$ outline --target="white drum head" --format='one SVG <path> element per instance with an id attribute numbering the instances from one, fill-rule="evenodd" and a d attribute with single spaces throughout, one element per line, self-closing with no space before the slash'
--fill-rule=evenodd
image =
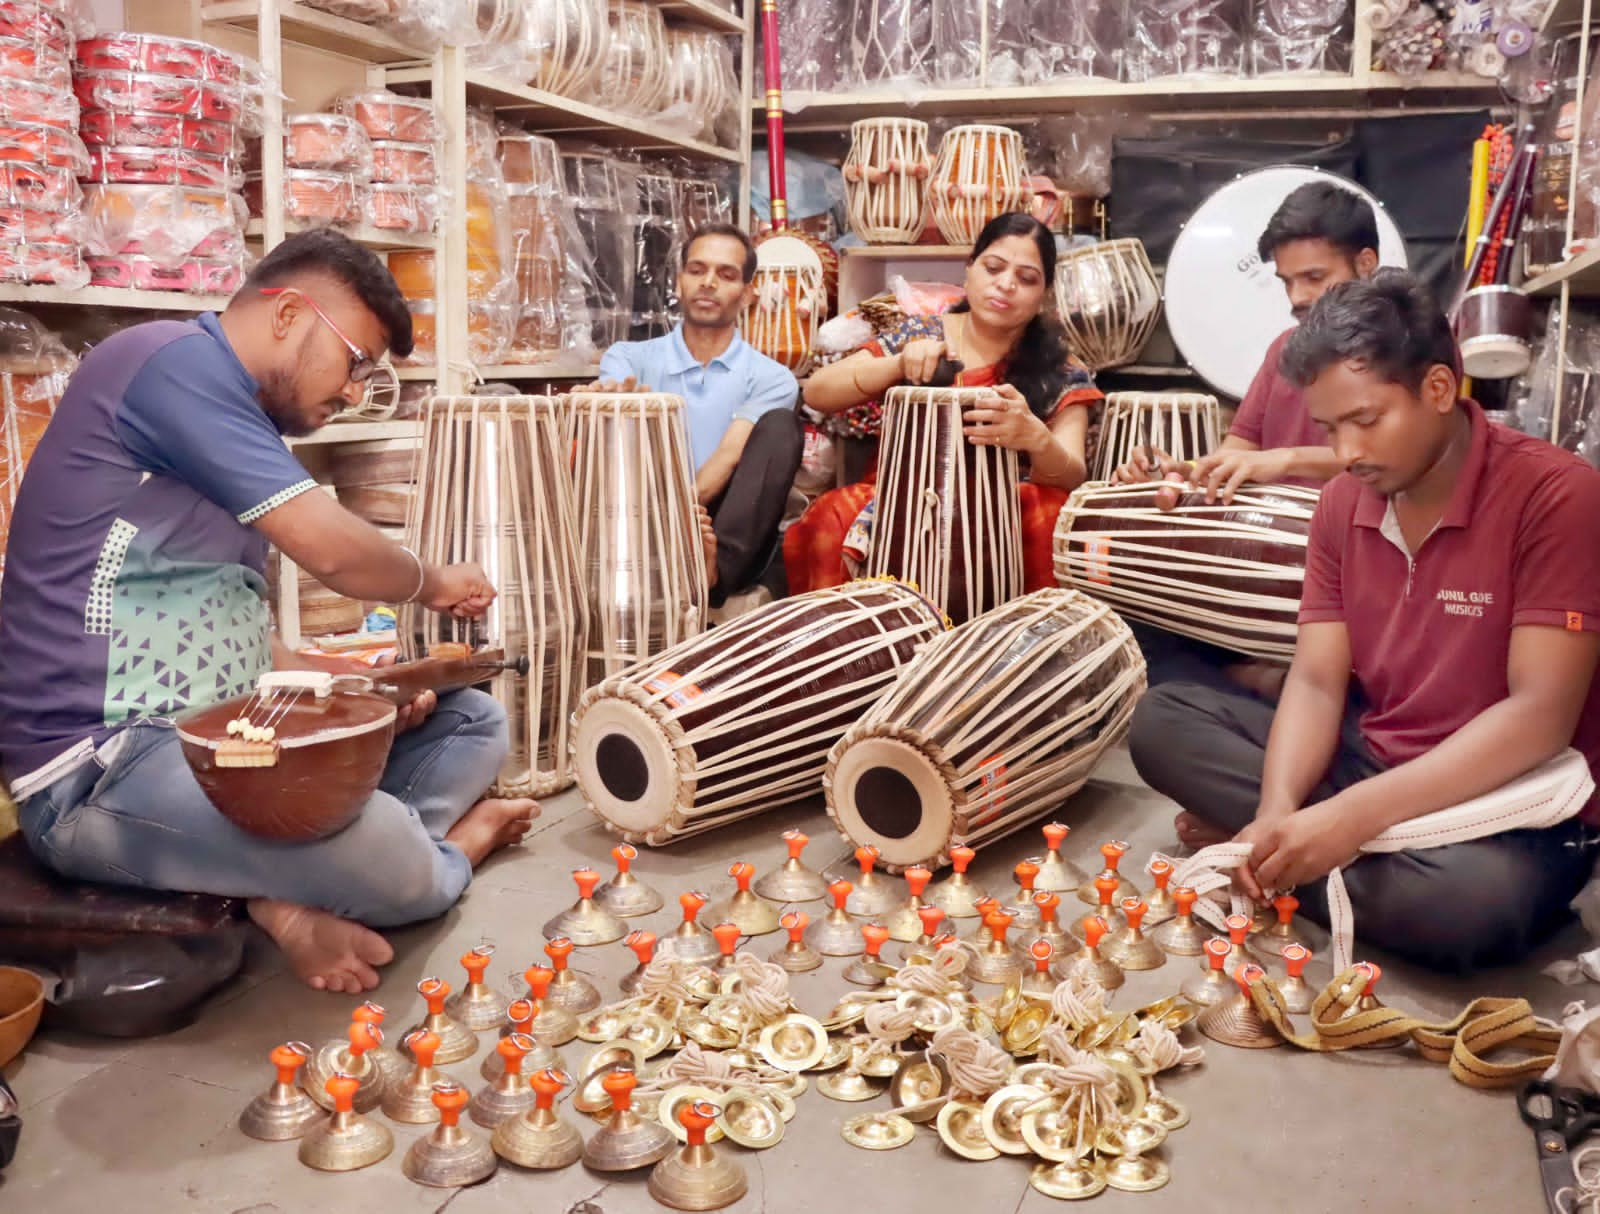
<path id="1" fill-rule="evenodd" d="M 1236 400 L 1245 394 L 1270 343 L 1294 323 L 1287 296 L 1270 263 L 1262 263 L 1256 249 L 1261 234 L 1281 203 L 1298 187 L 1314 181 L 1328 181 L 1363 197 L 1374 208 L 1380 236 L 1380 264 L 1405 268 L 1407 264 L 1402 235 L 1379 201 L 1358 185 L 1321 169 L 1283 165 L 1257 170 L 1238 177 L 1203 201 L 1179 233 L 1168 261 L 1165 278 L 1165 302 L 1168 326 L 1179 352 L 1206 382 Z"/>
<path id="2" fill-rule="evenodd" d="M 820 275 L 823 270 L 821 259 L 815 248 L 800 238 L 779 233 L 769 235 L 756 244 L 758 266 L 765 267 L 778 265 L 808 267 Z"/>
<path id="3" fill-rule="evenodd" d="M 679 803 L 680 785 L 676 756 L 655 719 L 637 705 L 619 698 L 602 698 L 592 703 L 578 715 L 573 743 L 575 776 L 584 794 L 599 815 L 616 828 L 631 835 L 645 836 L 666 827 Z M 692 801 L 693 789 L 685 795 Z"/>
<path id="4" fill-rule="evenodd" d="M 829 804 L 841 829 L 853 843 L 878 846 L 882 864 L 899 868 L 924 862 L 944 853 L 951 841 L 955 807 L 950 790 L 937 768 L 922 751 L 898 739 L 872 735 L 844 746 L 830 772 Z"/>

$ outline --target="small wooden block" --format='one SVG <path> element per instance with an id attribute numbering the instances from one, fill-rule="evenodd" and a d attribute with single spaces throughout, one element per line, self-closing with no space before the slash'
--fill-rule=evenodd
<path id="1" fill-rule="evenodd" d="M 260 768 L 276 766 L 280 747 L 276 741 L 260 742 L 247 741 L 236 737 L 226 739 L 218 744 L 215 755 L 217 768 Z"/>

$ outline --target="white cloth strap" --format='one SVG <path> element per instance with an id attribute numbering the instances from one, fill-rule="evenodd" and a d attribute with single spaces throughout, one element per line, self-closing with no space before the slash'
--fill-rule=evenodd
<path id="1" fill-rule="evenodd" d="M 1596 787 L 1587 759 L 1571 747 L 1500 788 L 1457 805 L 1399 823 L 1360 846 L 1363 854 L 1437 847 L 1472 840 L 1512 830 L 1550 828 L 1573 817 L 1586 806 Z M 1183 861 L 1156 855 L 1174 865 L 1171 887 L 1189 886 L 1198 892 L 1194 913 L 1219 930 L 1230 910 L 1246 910 L 1246 900 L 1233 889 L 1229 872 L 1250 859 L 1251 845 L 1228 842 L 1209 846 Z M 1340 869 L 1334 869 L 1327 878 L 1327 896 L 1336 974 L 1349 967 L 1353 960 L 1354 914 Z M 1223 888 L 1231 891 L 1227 910 L 1214 894 Z"/>

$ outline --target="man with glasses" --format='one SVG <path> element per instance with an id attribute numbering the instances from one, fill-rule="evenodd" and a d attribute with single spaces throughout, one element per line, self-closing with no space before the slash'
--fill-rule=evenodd
<path id="1" fill-rule="evenodd" d="M 475 690 L 423 696 L 403 710 L 385 776 L 356 822 L 330 839 L 304 844 L 269 843 L 241 832 L 213 809 L 184 762 L 171 722 L 175 714 L 253 690 L 263 671 L 311 666 L 270 634 L 264 568 L 269 543 L 340 595 L 376 603 L 418 602 L 431 610 L 471 619 L 483 615 L 496 594 L 477 565 L 430 566 L 322 493 L 282 440 L 311 433 L 360 398 L 385 348 L 403 355 L 412 349 L 411 317 L 396 285 L 377 256 L 339 234 L 323 230 L 296 235 L 268 253 L 222 314 L 136 325 L 107 339 L 84 357 L 30 463 L 12 520 L 0 609 L 0 755 L 31 850 L 54 869 L 78 879 L 247 898 L 251 917 L 283 948 L 297 973 L 315 988 L 351 993 L 374 987 L 393 950 L 375 930 L 439 915 L 457 900 L 485 856 L 525 835 L 538 807 L 531 801 L 484 798 L 508 751 L 506 716 L 494 699 Z"/>

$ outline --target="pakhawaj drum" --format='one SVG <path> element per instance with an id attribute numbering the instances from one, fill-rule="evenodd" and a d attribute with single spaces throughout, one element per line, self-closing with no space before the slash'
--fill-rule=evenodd
<path id="1" fill-rule="evenodd" d="M 1092 476 L 1094 480 L 1109 481 L 1114 471 L 1146 444 L 1180 461 L 1192 461 L 1215 450 L 1219 444 L 1219 408 L 1217 398 L 1206 394 L 1124 392 L 1107 394 L 1103 411 L 1098 446 Z"/>
<path id="2" fill-rule="evenodd" d="M 1053 541 L 1056 581 L 1109 602 L 1122 614 L 1167 630 L 1260 658 L 1286 662 L 1293 654 L 1310 522 L 1319 497 L 1315 490 L 1285 485 L 1245 485 L 1228 505 L 1206 504 L 1203 492 L 1182 491 L 1174 508 L 1165 511 L 1155 503 L 1160 487 L 1153 484 L 1119 486 L 1091 484 L 1074 491 L 1059 516 Z"/>
<path id="3" fill-rule="evenodd" d="M 913 864 L 943 865 L 953 845 L 981 846 L 1058 809 L 1083 784 L 1104 752 L 1122 736 L 1145 685 L 1145 662 L 1128 627 L 1108 606 L 1075 591 L 1045 588 L 953 629 L 923 649 L 913 664 L 831 750 L 824 785 L 828 809 L 841 831 L 857 844 L 877 846 L 884 864 L 897 870 Z"/>
<path id="4" fill-rule="evenodd" d="M 911 588 L 886 580 L 861 580 L 780 600 L 673 648 L 588 690 L 575 716 L 574 761 L 578 783 L 589 805 L 611 829 L 634 843 L 666 844 L 811 794 L 818 787 L 829 748 L 911 662 L 916 649 L 945 629 L 939 611 Z"/>
<path id="5" fill-rule="evenodd" d="M 915 584 L 958 624 L 1022 593 L 1023 577 L 1017 453 L 1006 448 L 973 446 L 962 434 L 962 412 L 993 396 L 990 389 L 895 387 L 886 396 L 879 484 L 876 495 L 871 548 L 865 565 L 868 575 L 897 577 Z"/>
<path id="6" fill-rule="evenodd" d="M 578 540 L 590 622 L 585 686 L 590 686 L 703 631 L 708 605 L 707 571 L 691 474 L 692 466 L 683 399 L 672 394 L 575 393 L 563 399 L 573 444 Z"/>
<path id="7" fill-rule="evenodd" d="M 757 270 L 754 282 L 755 294 L 742 319 L 743 336 L 758 351 L 799 375 L 805 374 L 809 368 L 819 328 L 827 313 L 821 265 L 798 261 L 763 263 Z"/>
<path id="8" fill-rule="evenodd" d="M 402 643 L 422 653 L 441 642 L 479 637 L 530 663 L 527 677 L 503 673 L 493 689 L 510 716 L 511 751 L 498 785 L 505 794 L 544 796 L 570 785 L 568 722 L 581 690 L 588 617 L 579 564 L 573 493 L 557 403 L 552 398 L 531 396 L 432 397 L 427 403 L 416 493 L 408 522 L 407 539 L 422 560 L 442 564 L 473 560 L 481 565 L 499 594 L 481 622 L 460 621 L 410 605 L 402 608 L 398 624 Z"/>

